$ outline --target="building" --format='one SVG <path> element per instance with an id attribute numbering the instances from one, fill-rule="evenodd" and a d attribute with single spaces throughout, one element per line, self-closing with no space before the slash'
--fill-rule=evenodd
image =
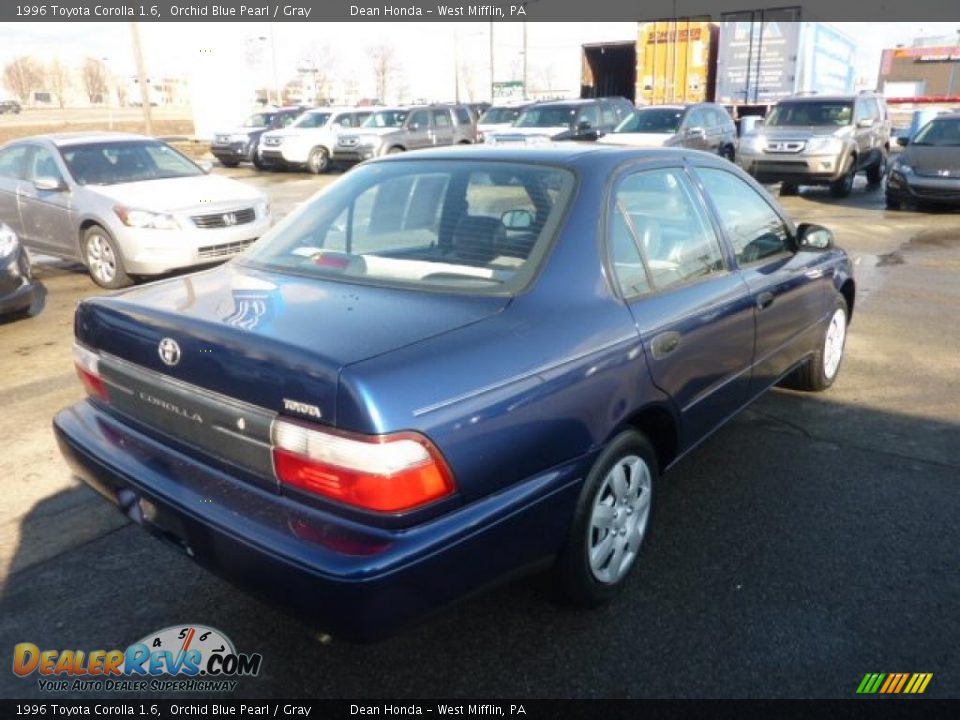
<path id="1" fill-rule="evenodd" d="M 929 46 L 916 44 L 911 47 L 900 47 L 883 50 L 878 83 L 878 88 L 889 98 L 960 96 L 960 44 Z"/>

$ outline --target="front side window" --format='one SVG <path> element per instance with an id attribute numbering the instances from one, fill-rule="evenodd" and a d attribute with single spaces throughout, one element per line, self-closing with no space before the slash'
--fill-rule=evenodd
<path id="1" fill-rule="evenodd" d="M 27 180 L 34 181 L 41 177 L 52 178 L 61 182 L 63 181 L 62 175 L 59 169 L 53 153 L 45 147 L 37 147 L 34 152 L 28 164 L 27 175 Z"/>
<path id="2" fill-rule="evenodd" d="M 440 128 L 447 128 L 452 127 L 449 112 L 446 110 L 435 110 L 433 113 L 433 118 L 435 127 Z"/>
<path id="3" fill-rule="evenodd" d="M 275 227 L 248 252 L 247 261 L 281 271 L 345 281 L 486 294 L 509 294 L 524 286 L 540 263 L 569 198 L 574 179 L 568 171 L 545 166 L 489 162 L 409 161 L 358 167 Z"/>
<path id="4" fill-rule="evenodd" d="M 23 174 L 23 164 L 28 148 L 26 145 L 18 145 L 0 151 L 0 177 L 17 179 L 21 179 Z"/>
<path id="5" fill-rule="evenodd" d="M 309 112 L 301 115 L 292 125 L 294 127 L 311 129 L 312 128 L 321 128 L 326 126 L 331 117 L 331 113 L 327 112 Z"/>
<path id="6" fill-rule="evenodd" d="M 721 246 L 700 202 L 681 169 L 662 169 L 639 172 L 629 175 L 620 182 L 614 195 L 611 222 L 611 246 L 616 267 L 618 251 L 623 258 L 630 256 L 617 246 L 624 244 L 624 226 L 643 259 L 652 289 L 663 290 L 724 270 Z M 642 288 L 643 278 L 627 263 L 631 285 Z"/>
<path id="7" fill-rule="evenodd" d="M 382 128 L 398 128 L 403 126 L 408 114 L 406 110 L 385 110 L 372 113 L 363 124 L 363 127 Z"/>
<path id="8" fill-rule="evenodd" d="M 600 126 L 600 115 L 598 105 L 589 105 L 582 110 L 578 118 L 578 123 L 589 123 L 589 127 L 594 129 Z"/>
<path id="9" fill-rule="evenodd" d="M 727 171 L 711 168 L 698 168 L 698 173 L 717 210 L 722 225 L 734 248 L 738 261 L 742 266 L 792 251 L 792 241 L 789 229 L 780 217 L 759 193 L 746 182 Z"/>
<path id="10" fill-rule="evenodd" d="M 456 114 L 457 122 L 461 125 L 467 125 L 471 124 L 472 118 L 470 113 L 468 109 L 463 107 L 457 107 L 456 110 Z"/>
<path id="11" fill-rule="evenodd" d="M 70 173 L 79 185 L 105 185 L 204 175 L 203 171 L 195 164 L 180 153 L 164 143 L 149 140 L 145 141 L 127 141 L 105 142 L 65 146 L 60 151 Z"/>
<path id="12" fill-rule="evenodd" d="M 523 112 L 514 124 L 517 127 L 571 127 L 577 114 L 577 106 L 535 106 Z"/>
<path id="13" fill-rule="evenodd" d="M 683 115 L 683 110 L 674 108 L 663 109 L 657 108 L 637 110 L 621 122 L 614 132 L 619 133 L 655 133 L 659 134 L 676 133 Z"/>
<path id="14" fill-rule="evenodd" d="M 492 107 L 480 116 L 479 123 L 492 125 L 501 124 L 511 124 L 515 122 L 521 114 L 520 109 L 507 107 Z"/>
<path id="15" fill-rule="evenodd" d="M 408 125 L 408 129 L 413 130 L 427 130 L 430 126 L 429 113 L 426 111 L 415 111 L 411 116 Z"/>
<path id="16" fill-rule="evenodd" d="M 270 126 L 273 115 L 269 113 L 256 113 L 247 118 L 245 122 L 240 126 L 246 128 L 251 128 L 268 127 Z"/>

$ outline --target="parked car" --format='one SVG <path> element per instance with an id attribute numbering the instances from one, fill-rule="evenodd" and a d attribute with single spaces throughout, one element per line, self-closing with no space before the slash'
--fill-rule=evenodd
<path id="1" fill-rule="evenodd" d="M 713 153 L 734 162 L 736 154 L 737 131 L 733 119 L 723 106 L 712 103 L 696 103 L 698 104 L 654 106 L 639 109 L 622 121 L 613 131 L 599 139 L 601 143 L 644 147 L 684 147 Z"/>
<path id="2" fill-rule="evenodd" d="M 485 134 L 485 142 L 489 144 L 521 143 L 532 144 L 563 140 L 594 140 L 614 130 L 635 108 L 627 99 L 617 97 L 544 102 L 528 107 L 510 128 Z"/>
<path id="3" fill-rule="evenodd" d="M 108 289 L 129 285 L 135 277 L 162 274 L 173 270 L 218 262 L 240 253 L 270 226 L 269 204 L 262 193 L 233 179 L 212 175 L 172 147 L 152 138 L 132 134 L 84 132 L 37 136 L 0 146 L 0 220 L 10 226 L 30 250 L 83 262 L 95 282 Z"/>
<path id="4" fill-rule="evenodd" d="M 487 134 L 504 130 L 512 126 L 513 124 L 527 108 L 531 107 L 534 103 L 525 101 L 509 103 L 500 103 L 490 106 L 480 117 L 478 123 L 478 138 L 480 142 L 484 141 Z"/>
<path id="5" fill-rule="evenodd" d="M 960 112 L 938 116 L 922 128 L 911 141 L 905 137 L 899 142 L 904 148 L 896 157 L 891 166 L 886 187 L 886 206 L 891 209 L 900 209 L 904 203 L 923 203 L 960 206 Z"/>
<path id="6" fill-rule="evenodd" d="M 15 100 L 2 100 L 0 103 L 0 114 L 12 113 L 13 114 L 18 114 L 23 110 L 19 102 Z"/>
<path id="7" fill-rule="evenodd" d="M 7 225 L 0 221 L 0 318 L 29 311 L 43 297 L 41 283 L 34 279 L 28 254 L 26 250 L 19 241 L 17 234 Z"/>
<path id="8" fill-rule="evenodd" d="M 741 139 L 738 156 L 741 166 L 762 183 L 782 183 L 781 194 L 794 194 L 800 185 L 829 185 L 832 196 L 845 198 L 852 191 L 855 175 L 865 171 L 869 185 L 878 187 L 885 175 L 890 148 L 891 123 L 883 97 L 874 93 L 862 93 L 854 96 L 827 96 L 809 95 L 792 97 L 778 102 L 764 121 L 762 127 Z"/>
<path id="9" fill-rule="evenodd" d="M 303 167 L 315 174 L 323 173 L 329 170 L 338 132 L 355 128 L 362 124 L 372 113 L 372 109 L 342 108 L 327 108 L 308 110 L 287 128 L 264 133 L 260 141 L 259 153 L 260 167 Z"/>
<path id="10" fill-rule="evenodd" d="M 660 476 L 745 404 L 787 375 L 797 387 L 822 391 L 837 378 L 855 294 L 850 261 L 823 226 L 795 225 L 765 191 L 736 166 L 702 152 L 568 145 L 539 148 L 447 148 L 377 159 L 349 172 L 286 218 L 243 257 L 211 271 L 80 302 L 76 317 L 76 364 L 90 398 L 57 414 L 54 424 L 60 447 L 74 472 L 143 526 L 236 583 L 308 616 L 314 624 L 348 639 L 375 639 L 503 575 L 553 559 L 570 597 L 588 606 L 604 601 L 624 586 L 645 538 Z"/>
<path id="11" fill-rule="evenodd" d="M 242 162 L 250 162 L 259 169 L 262 169 L 258 152 L 261 136 L 268 131 L 289 126 L 301 115 L 306 108 L 299 106 L 253 113 L 239 127 L 232 130 L 215 133 L 210 148 L 211 152 L 221 164 L 227 167 L 236 167 Z"/>
<path id="12" fill-rule="evenodd" d="M 356 131 L 339 132 L 333 158 L 335 163 L 347 165 L 388 154 L 439 146 L 476 143 L 477 137 L 477 127 L 466 105 L 426 105 L 377 109 Z"/>

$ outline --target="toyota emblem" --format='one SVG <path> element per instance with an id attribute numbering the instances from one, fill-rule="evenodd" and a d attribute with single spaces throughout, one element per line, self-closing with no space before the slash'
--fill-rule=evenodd
<path id="1" fill-rule="evenodd" d="M 179 363 L 181 356 L 181 351 L 177 342 L 170 338 L 165 338 L 160 341 L 158 351 L 161 359 L 167 366 L 174 366 Z"/>

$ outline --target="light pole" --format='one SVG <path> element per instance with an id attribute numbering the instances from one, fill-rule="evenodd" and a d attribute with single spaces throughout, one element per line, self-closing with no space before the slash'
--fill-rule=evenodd
<path id="1" fill-rule="evenodd" d="M 491 103 L 493 103 L 495 99 L 494 94 L 495 81 L 494 66 L 494 25 L 493 21 L 490 21 L 489 26 L 489 54 L 490 76 L 490 81 Z"/>
<path id="2" fill-rule="evenodd" d="M 528 52 L 527 29 L 527 22 L 523 21 L 523 48 L 522 52 L 523 56 L 522 76 L 523 86 L 523 99 L 528 100 Z"/>
<path id="3" fill-rule="evenodd" d="M 150 100 L 150 90 L 143 57 L 139 33 L 139 22 L 130 22 L 133 48 L 138 77 L 138 85 L 139 85 L 144 118 L 146 134 L 151 136 L 153 133 L 152 118 Z"/>

